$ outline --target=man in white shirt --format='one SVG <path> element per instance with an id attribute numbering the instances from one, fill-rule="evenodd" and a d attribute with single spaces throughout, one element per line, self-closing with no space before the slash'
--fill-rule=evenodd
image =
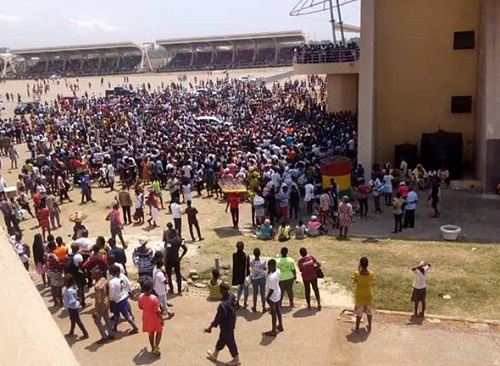
<path id="1" fill-rule="evenodd" d="M 182 230 L 182 208 L 180 204 L 179 203 L 178 199 L 174 199 L 170 207 L 173 217 L 174 223 L 174 227 L 178 234 L 179 238 L 182 238 L 181 232 Z"/>
<path id="2" fill-rule="evenodd" d="M 304 202 L 306 202 L 307 208 L 307 212 L 310 216 L 312 213 L 312 208 L 314 200 L 315 192 L 315 186 L 310 182 L 309 182 L 305 185 L 304 189 L 305 191 Z"/>
<path id="3" fill-rule="evenodd" d="M 22 237 L 19 233 L 15 235 L 15 249 L 23 265 L 28 272 L 29 270 L 29 248 L 26 244 L 22 243 Z"/>
<path id="4" fill-rule="evenodd" d="M 173 313 L 169 311 L 167 300 L 167 294 L 166 289 L 167 279 L 162 269 L 163 265 L 163 258 L 157 258 L 155 262 L 156 267 L 153 271 L 152 275 L 153 281 L 153 288 L 159 300 L 161 309 L 163 314 L 168 314 L 169 318 L 173 317 Z"/>
<path id="5" fill-rule="evenodd" d="M 424 317 L 426 306 L 426 296 L 427 290 L 426 277 L 427 273 L 431 266 L 431 264 L 425 261 L 421 261 L 418 266 L 411 268 L 415 275 L 413 283 L 412 302 L 414 302 L 414 317 L 421 316 L 419 317 Z M 422 302 L 422 311 L 418 314 L 418 304 Z"/>
<path id="6" fill-rule="evenodd" d="M 113 165 L 110 161 L 107 165 L 106 170 L 107 168 L 107 178 L 110 190 L 111 191 L 115 190 L 114 189 L 115 173 L 115 169 Z"/>
<path id="7" fill-rule="evenodd" d="M 280 304 L 281 296 L 281 291 L 279 285 L 281 271 L 277 269 L 276 260 L 270 259 L 268 262 L 268 267 L 267 290 L 266 301 L 268 304 L 272 319 L 272 330 L 264 333 L 264 335 L 272 337 L 276 337 L 277 332 L 281 332 L 284 330 L 282 322 L 282 313 Z"/>
<path id="8" fill-rule="evenodd" d="M 129 305 L 128 300 L 131 289 L 131 285 L 127 277 L 121 273 L 120 268 L 113 264 L 109 269 L 110 274 L 113 278 L 108 282 L 109 290 L 109 299 L 115 304 L 112 306 L 113 312 L 113 330 L 116 331 L 120 316 L 121 313 L 133 327 L 129 334 L 133 334 L 138 333 L 139 330 L 129 311 Z"/>

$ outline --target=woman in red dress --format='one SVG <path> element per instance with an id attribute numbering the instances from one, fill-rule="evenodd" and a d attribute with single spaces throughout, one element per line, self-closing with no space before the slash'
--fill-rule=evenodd
<path id="1" fill-rule="evenodd" d="M 36 215 L 40 226 L 42 230 L 42 235 L 44 242 L 46 239 L 46 233 L 51 234 L 50 229 L 50 223 L 49 218 L 50 214 L 49 210 L 46 206 L 44 200 L 42 200 L 36 211 Z"/>
<path id="2" fill-rule="evenodd" d="M 149 340 L 152 350 L 152 354 L 156 356 L 160 356 L 159 344 L 161 340 L 164 321 L 162 317 L 158 297 L 152 294 L 153 286 L 152 282 L 146 281 L 143 285 L 143 293 L 139 296 L 138 303 L 138 307 L 143 311 L 142 315 L 143 331 L 149 334 Z"/>

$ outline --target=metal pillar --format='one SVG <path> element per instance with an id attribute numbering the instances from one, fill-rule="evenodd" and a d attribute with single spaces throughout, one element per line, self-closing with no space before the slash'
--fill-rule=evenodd
<path id="1" fill-rule="evenodd" d="M 329 5 L 330 19 L 332 30 L 333 39 L 333 43 L 336 44 L 336 37 L 335 22 L 333 6 L 333 1 L 331 0 L 329 0 Z M 338 0 L 337 0 L 337 4 L 338 2 Z"/>
<path id="2" fill-rule="evenodd" d="M 339 1 L 340 0 L 336 0 L 338 16 L 338 21 L 340 29 L 341 35 L 341 43 L 344 47 L 346 45 L 342 19 L 340 6 Z"/>

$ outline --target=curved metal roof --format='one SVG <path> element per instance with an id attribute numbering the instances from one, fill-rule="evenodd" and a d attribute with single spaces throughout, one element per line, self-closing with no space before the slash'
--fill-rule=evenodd
<path id="1" fill-rule="evenodd" d="M 232 46 L 253 43 L 257 43 L 276 42 L 280 43 L 291 42 L 304 42 L 306 38 L 305 34 L 301 31 L 287 31 L 283 32 L 254 33 L 234 35 L 214 36 L 188 38 L 166 39 L 161 39 L 156 41 L 157 44 L 165 48 L 193 48 L 205 46 L 211 46 L 215 47 L 220 46 Z"/>
<path id="2" fill-rule="evenodd" d="M 141 50 L 140 46 L 131 42 L 122 42 L 118 43 L 109 43 L 103 44 L 83 45 L 69 46 L 53 47 L 41 48 L 19 49 L 11 49 L 9 53 L 24 57 L 35 57 L 41 55 L 52 55 L 54 56 L 67 54 L 98 53 L 108 51 L 116 51 L 116 50 L 124 52 Z"/>

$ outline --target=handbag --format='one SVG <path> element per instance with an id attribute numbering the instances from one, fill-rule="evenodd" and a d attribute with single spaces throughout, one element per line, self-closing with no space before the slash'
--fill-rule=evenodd
<path id="1" fill-rule="evenodd" d="M 247 286 L 247 287 L 251 285 L 252 281 L 251 275 L 249 275 L 245 277 L 244 282 L 245 286 Z"/>
<path id="2" fill-rule="evenodd" d="M 321 268 L 322 267 L 315 267 L 316 273 L 317 278 L 322 278 L 320 279 L 324 278 L 324 273 Z"/>

